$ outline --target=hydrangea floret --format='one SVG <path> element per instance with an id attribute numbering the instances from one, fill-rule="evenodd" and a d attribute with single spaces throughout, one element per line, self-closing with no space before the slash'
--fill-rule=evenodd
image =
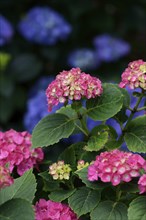
<path id="1" fill-rule="evenodd" d="M 88 166 L 89 164 L 90 163 L 83 161 L 85 160 L 79 160 L 77 163 L 77 170 L 79 170 Z"/>
<path id="2" fill-rule="evenodd" d="M 114 187 L 122 182 L 129 182 L 131 181 L 133 177 L 139 177 L 141 169 L 144 169 L 146 172 L 146 161 L 140 155 L 127 152 L 125 152 L 118 150 L 114 150 L 109 152 L 108 151 L 102 152 L 100 155 L 96 156 L 96 160 L 89 166 L 88 171 L 88 180 L 90 181 L 94 181 L 99 179 L 100 178 L 102 182 L 111 182 Z"/>
<path id="3" fill-rule="evenodd" d="M 67 204 L 59 203 L 61 202 L 56 202 L 49 200 L 48 201 L 44 199 L 40 199 L 35 205 L 35 220 L 78 220 L 78 219 L 76 215 Z"/>
<path id="4" fill-rule="evenodd" d="M 9 186 L 13 184 L 14 180 L 10 175 L 9 169 L 7 169 L 7 168 L 0 165 L 0 189 L 5 188 L 3 187 Z"/>
<path id="5" fill-rule="evenodd" d="M 69 100 L 80 100 L 83 98 L 88 98 L 86 99 L 94 98 L 101 95 L 102 91 L 103 91 L 102 87 L 101 82 L 98 78 L 94 77 L 93 77 L 89 74 L 83 72 L 82 73 L 80 68 L 72 68 L 72 69 L 68 71 L 64 71 L 60 72 L 61 73 L 57 75 L 55 80 L 49 85 L 46 91 L 46 94 L 48 102 L 49 107 L 49 111 L 51 111 L 53 106 L 58 104 L 60 103 L 64 103 Z"/>
<path id="6" fill-rule="evenodd" d="M 140 191 L 140 194 L 145 193 L 146 193 L 146 174 L 144 174 L 139 178 L 138 185 Z"/>
<path id="7" fill-rule="evenodd" d="M 69 164 L 65 164 L 64 161 L 58 161 L 57 163 L 53 163 L 53 164 L 49 166 L 49 174 L 52 175 L 52 176 L 54 180 L 61 180 L 66 179 L 64 180 L 69 180 L 70 174 L 70 173 L 72 169 L 71 169 Z"/>
<path id="8" fill-rule="evenodd" d="M 27 131 L 19 132 L 16 131 L 12 129 L 11 129 L 8 131 L 4 132 L 0 132 L 0 166 L 4 166 L 7 164 L 9 164 L 9 170 L 11 174 L 13 170 L 16 166 L 17 168 L 17 173 L 21 176 L 28 170 L 38 163 L 43 160 L 44 156 L 44 154 L 41 148 L 31 149 L 32 144 L 31 141 L 31 136 Z"/>
<path id="9" fill-rule="evenodd" d="M 135 60 L 137 61 L 130 62 L 128 66 L 122 74 L 122 80 L 119 85 L 121 88 L 125 88 L 127 85 L 130 89 L 134 89 L 139 87 L 143 89 L 144 90 L 146 90 L 146 62 L 144 62 L 144 61 L 140 59 L 141 60 Z"/>

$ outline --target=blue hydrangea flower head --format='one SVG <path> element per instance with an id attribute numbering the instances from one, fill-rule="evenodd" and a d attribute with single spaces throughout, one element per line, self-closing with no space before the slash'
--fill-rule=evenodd
<path id="1" fill-rule="evenodd" d="M 14 32 L 11 24 L 10 23 L 4 16 L 0 15 L 0 46 L 2 46 L 6 44 L 10 41 L 13 36 Z"/>
<path id="2" fill-rule="evenodd" d="M 28 132 L 29 131 L 31 133 L 36 124 L 40 121 L 39 120 L 48 114 L 47 103 L 46 99 L 45 94 L 43 91 L 39 91 L 36 96 L 33 97 L 28 100 L 27 105 L 27 111 L 24 116 L 24 125 Z"/>
<path id="3" fill-rule="evenodd" d="M 69 23 L 64 19 L 62 15 L 48 7 L 35 7 L 31 9 L 30 9 L 26 15 L 22 19 L 18 25 L 18 28 L 23 37 L 32 42 L 41 44 L 46 45 L 53 45 L 59 40 L 63 40 L 67 38 L 71 31 L 71 27 Z"/>
<path id="4" fill-rule="evenodd" d="M 24 127 L 31 133 L 36 124 L 44 117 L 48 114 L 52 113 L 59 109 L 62 106 L 60 105 L 54 107 L 52 112 L 48 112 L 47 98 L 46 97 L 45 91 L 49 83 L 51 83 L 54 79 L 54 77 L 52 76 L 43 76 L 38 80 L 30 90 L 29 93 L 29 95 L 27 103 L 27 110 L 24 116 L 24 121 L 23 119 Z"/>
<path id="5" fill-rule="evenodd" d="M 44 76 L 40 78 L 39 78 L 30 90 L 29 93 L 29 97 L 34 97 L 37 93 L 37 92 L 41 90 L 45 91 L 50 83 L 56 78 L 53 76 Z"/>
<path id="6" fill-rule="evenodd" d="M 51 114 L 57 111 L 62 105 L 60 104 L 53 108 L 52 112 L 48 112 L 47 100 L 46 98 L 45 91 L 41 90 L 35 95 L 35 96 L 30 98 L 27 103 L 27 111 L 24 116 L 24 125 L 28 132 L 29 131 L 31 133 L 36 124 L 44 117 L 49 114 Z"/>
<path id="7" fill-rule="evenodd" d="M 100 62 L 98 58 L 97 53 L 94 53 L 96 52 L 92 50 L 87 48 L 82 48 L 84 49 L 78 49 L 74 50 L 69 54 L 67 62 L 68 64 L 71 68 L 74 67 L 79 67 L 83 70 L 90 70 L 94 69 L 99 66 Z"/>
<path id="8" fill-rule="evenodd" d="M 102 34 L 104 35 L 100 35 L 96 37 L 95 36 L 94 42 L 93 42 L 98 54 L 98 55 L 102 61 L 109 62 L 115 61 L 122 57 L 126 55 L 130 52 L 130 47 L 129 43 L 128 43 L 121 39 L 113 37 L 107 34 Z"/>

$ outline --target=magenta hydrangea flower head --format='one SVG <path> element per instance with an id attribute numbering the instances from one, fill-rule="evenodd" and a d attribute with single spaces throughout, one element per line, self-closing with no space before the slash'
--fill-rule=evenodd
<path id="1" fill-rule="evenodd" d="M 140 178 L 138 182 L 138 186 L 140 191 L 140 194 L 145 193 L 146 193 L 146 174 L 143 174 Z"/>
<path id="2" fill-rule="evenodd" d="M 134 89 L 139 87 L 145 90 L 146 90 L 146 62 L 144 62 L 144 61 L 140 59 L 141 60 L 137 60 L 129 63 L 128 66 L 122 74 L 122 80 L 119 85 L 121 88 L 125 88 L 127 85 L 130 89 Z"/>
<path id="3" fill-rule="evenodd" d="M 95 96 L 100 96 L 103 90 L 102 88 L 101 81 L 97 78 L 83 72 L 81 72 L 80 68 L 72 68 L 72 69 L 68 71 L 64 71 L 60 72 L 61 73 L 57 75 L 55 80 L 49 85 L 46 91 L 46 94 L 48 102 L 49 107 L 49 111 L 51 111 L 53 106 L 57 105 L 60 103 L 64 103 L 69 100 L 79 100 L 83 98 L 87 98 L 88 99 L 97 97 Z"/>
<path id="4" fill-rule="evenodd" d="M 0 165 L 0 189 L 1 189 L 8 186 L 12 185 L 14 181 L 12 177 L 11 178 L 10 173 L 8 169 L 7 168 Z"/>
<path id="5" fill-rule="evenodd" d="M 65 204 L 58 202 L 54 202 L 50 200 L 46 201 L 45 199 L 40 199 L 35 205 L 35 220 L 78 220 L 77 216 L 76 215 L 67 204 Z"/>
<path id="6" fill-rule="evenodd" d="M 88 167 L 88 180 L 91 181 L 99 180 L 97 179 L 100 178 L 102 182 L 110 182 L 115 186 L 119 184 L 121 183 L 119 182 L 129 182 L 131 181 L 133 177 L 137 177 L 140 176 L 140 170 L 142 169 L 146 170 L 146 161 L 140 155 L 127 152 L 125 152 L 118 150 L 112 150 L 114 151 L 106 152 L 102 152 L 100 155 L 96 156 L 96 160 Z"/>
<path id="7" fill-rule="evenodd" d="M 24 172 L 25 172 L 30 169 L 39 162 L 43 160 L 44 156 L 43 152 L 41 148 L 31 149 L 32 144 L 31 143 L 31 136 L 28 132 L 24 131 L 22 132 L 18 132 L 12 129 L 8 130 L 10 131 L 2 132 L 0 132 L 0 166 L 4 166 L 8 164 L 8 167 L 11 174 L 15 166 L 17 169 L 17 171 L 20 176 L 24 174 Z"/>

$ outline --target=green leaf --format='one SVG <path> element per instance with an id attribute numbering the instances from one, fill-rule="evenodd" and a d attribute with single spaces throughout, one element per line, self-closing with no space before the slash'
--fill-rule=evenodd
<path id="1" fill-rule="evenodd" d="M 78 119 L 79 117 L 77 113 L 74 109 L 72 109 L 71 105 L 66 105 L 68 106 L 64 106 L 55 112 L 58 113 L 65 114 L 67 116 L 72 119 L 72 118 L 76 118 L 76 119 L 75 121 L 78 126 L 82 127 L 81 124 L 80 120 Z M 86 121 L 86 115 L 82 115 L 82 114 L 86 113 L 84 112 L 86 111 L 84 107 L 82 107 L 79 112 L 82 116 L 84 120 L 85 119 Z M 75 128 L 72 134 L 82 133 L 81 132 L 81 131 L 76 125 Z"/>
<path id="2" fill-rule="evenodd" d="M 108 132 L 106 131 L 104 132 L 98 133 L 97 136 L 91 136 L 88 142 L 87 141 L 87 145 L 83 148 L 87 151 L 98 151 L 103 148 L 106 143 L 108 140 Z"/>
<path id="3" fill-rule="evenodd" d="M 119 91 L 120 90 L 123 95 L 123 103 L 124 107 L 128 107 L 130 104 L 130 96 L 127 90 L 123 88 L 118 87 Z"/>
<path id="4" fill-rule="evenodd" d="M 125 220 L 129 219 L 127 217 L 127 208 L 125 204 L 118 202 L 115 203 L 111 201 L 103 201 L 105 202 L 100 202 L 98 206 L 92 211 L 90 217 L 91 215 L 91 220 L 97 220 L 97 216 L 98 218 L 98 220 Z M 133 218 L 132 218 L 128 220 L 133 220 Z"/>
<path id="5" fill-rule="evenodd" d="M 72 149 L 71 152 L 73 149 L 74 153 L 72 154 L 75 154 L 76 160 L 76 161 L 81 159 L 82 157 L 82 155 L 85 151 L 83 149 L 86 144 L 86 142 L 77 142 L 79 143 L 72 144 L 72 145 L 68 147 L 68 149 Z M 73 161 L 71 164 L 74 163 Z M 64 151 L 65 152 L 67 149 Z"/>
<path id="6" fill-rule="evenodd" d="M 49 198 L 50 199 L 56 202 L 60 202 L 68 198 L 73 194 L 75 193 L 76 189 L 72 189 L 74 190 L 57 190 L 50 193 Z"/>
<path id="7" fill-rule="evenodd" d="M 95 206 L 99 203 L 101 196 L 99 191 L 96 191 L 88 189 L 88 188 L 83 187 L 79 189 L 73 194 L 73 195 L 69 197 L 68 201 L 69 205 L 72 209 L 78 216 L 79 217 L 93 210 Z"/>
<path id="8" fill-rule="evenodd" d="M 59 142 L 60 139 L 69 137 L 72 133 L 75 127 L 74 120 L 75 119 L 69 119 L 66 115 L 58 113 L 56 114 L 49 115 L 43 118 L 35 127 L 32 134 L 32 138 L 33 148 L 47 146 L 52 145 L 58 142 Z"/>
<path id="9" fill-rule="evenodd" d="M 100 132 L 109 131 L 109 127 L 110 126 L 101 124 L 99 125 L 94 127 L 91 131 L 91 135 L 97 135 L 99 131 Z"/>
<path id="10" fill-rule="evenodd" d="M 0 207 L 0 220 L 30 220 L 34 220 L 34 213 L 32 205 L 27 201 L 19 198 L 20 199 L 13 199 L 6 202 L 2 205 Z"/>
<path id="11" fill-rule="evenodd" d="M 107 136 L 108 140 L 107 138 L 104 145 L 105 148 L 110 150 L 115 149 L 120 147 L 123 142 L 122 140 L 117 140 L 118 135 L 117 134 L 114 128 L 110 126 L 104 125 L 101 125 L 94 127 L 91 132 L 91 134 L 96 135 L 99 133 L 97 132 L 107 132 L 108 134 L 108 138 Z"/>
<path id="12" fill-rule="evenodd" d="M 82 104 L 80 100 L 76 100 L 78 101 L 73 101 L 73 103 L 71 105 L 72 109 L 75 109 L 73 110 L 78 111 L 81 107 L 82 109 Z"/>
<path id="13" fill-rule="evenodd" d="M 91 162 L 94 160 L 95 160 L 96 155 L 97 157 L 97 152 L 95 151 L 90 152 L 88 151 L 84 151 L 81 156 L 80 159 L 85 161 L 86 162 L 90 163 Z"/>
<path id="14" fill-rule="evenodd" d="M 134 183 L 128 182 L 130 183 L 126 183 L 120 184 L 120 190 L 124 192 L 132 193 L 136 193 L 139 192 L 137 181 L 136 183 Z"/>
<path id="15" fill-rule="evenodd" d="M 62 160 L 66 163 L 64 164 L 70 164 L 72 168 L 76 168 L 76 160 L 75 151 L 73 147 L 69 147 L 67 148 L 62 152 L 64 153 L 61 153 L 58 159 L 58 160 Z"/>
<path id="16" fill-rule="evenodd" d="M 37 76 L 40 72 L 42 68 L 42 64 L 38 58 L 35 55 L 31 54 L 20 54 L 19 56 L 15 58 L 11 64 L 10 69 L 10 71 L 11 75 L 15 77 L 15 81 L 16 80 L 20 82 L 24 82 L 32 79 Z"/>
<path id="17" fill-rule="evenodd" d="M 124 136 L 125 141 L 129 150 L 134 152 L 145 153 L 146 151 L 146 115 L 144 115 L 136 118 L 130 122 L 127 128 L 126 132 Z"/>
<path id="18" fill-rule="evenodd" d="M 55 112 L 57 113 L 64 114 L 70 118 L 77 117 L 77 114 L 75 110 L 71 108 L 71 105 L 66 105 L 68 106 L 64 106 L 60 108 L 60 109 Z"/>
<path id="19" fill-rule="evenodd" d="M 13 184 L 10 186 L 5 188 L 0 191 L 0 205 L 5 202 L 11 199 L 16 198 L 20 198 L 25 199 L 31 202 L 33 199 L 35 194 L 36 188 L 36 181 L 34 175 L 31 170 L 29 170 L 22 176 L 16 179 L 15 178 L 14 184 Z"/>
<path id="20" fill-rule="evenodd" d="M 129 206 L 128 211 L 128 220 L 145 220 L 146 218 L 146 196 L 141 196 L 137 198 L 132 201 Z"/>
<path id="21" fill-rule="evenodd" d="M 39 173 L 39 177 L 40 176 L 43 178 L 44 182 L 44 186 L 43 190 L 49 192 L 47 191 L 52 191 L 60 189 L 59 188 L 59 182 L 54 180 L 53 180 L 52 176 L 47 172 L 49 171 L 45 171 L 41 173 Z"/>
<path id="22" fill-rule="evenodd" d="M 88 116 L 92 118 L 94 120 L 100 120 L 98 121 L 106 120 L 109 118 L 113 117 L 117 112 L 119 112 L 122 107 L 123 103 L 123 95 L 120 90 L 121 89 L 118 89 L 116 85 L 112 84 L 108 84 L 106 83 L 104 84 L 103 85 L 103 91 L 102 96 L 96 99 L 91 99 L 87 101 L 87 112 Z"/>
<path id="23" fill-rule="evenodd" d="M 110 185 L 108 183 L 104 183 L 99 181 L 96 181 L 92 182 L 87 179 L 88 167 L 86 167 L 82 169 L 75 172 L 86 186 L 92 189 L 101 190 L 106 187 Z"/>
<path id="24" fill-rule="evenodd" d="M 106 149 L 111 150 L 119 148 L 122 144 L 124 142 L 122 140 L 118 140 L 112 139 L 108 141 L 105 146 Z"/>

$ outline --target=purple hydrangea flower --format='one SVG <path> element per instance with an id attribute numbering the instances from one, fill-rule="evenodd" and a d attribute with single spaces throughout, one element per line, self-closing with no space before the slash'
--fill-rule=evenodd
<path id="1" fill-rule="evenodd" d="M 9 42 L 11 39 L 13 35 L 13 29 L 11 25 L 4 16 L 0 15 L 0 46 L 2 46 Z"/>
<path id="2" fill-rule="evenodd" d="M 31 133 L 36 124 L 44 117 L 48 114 L 49 114 L 48 110 L 47 101 L 45 93 L 46 87 L 47 89 L 48 84 L 52 82 L 54 78 L 53 76 L 48 77 L 44 76 L 39 79 L 30 90 L 29 93 L 29 98 L 27 102 L 27 110 L 24 116 L 24 122 L 23 120 L 24 126 L 30 133 Z M 56 111 L 61 106 L 57 106 L 59 107 L 54 108 L 52 113 Z"/>
<path id="3" fill-rule="evenodd" d="M 74 50 L 69 54 L 67 62 L 70 67 L 79 67 L 83 70 L 90 70 L 94 69 L 99 66 L 100 62 L 98 59 L 97 53 L 94 53 L 96 52 L 92 50 L 87 48 L 82 48 L 84 49 L 78 49 Z"/>
<path id="4" fill-rule="evenodd" d="M 31 9 L 30 9 L 23 19 L 19 22 L 18 28 L 23 37 L 32 42 L 33 42 L 46 45 L 54 45 L 58 40 L 62 40 L 67 38 L 71 31 L 71 27 L 59 13 L 55 11 L 48 7 L 35 7 Z"/>
<path id="5" fill-rule="evenodd" d="M 46 91 L 46 90 L 48 86 L 55 78 L 54 76 L 44 76 L 42 77 L 36 81 L 36 82 L 30 90 L 29 93 L 29 97 L 34 97 L 37 93 L 37 92 L 41 90 Z"/>
<path id="6" fill-rule="evenodd" d="M 108 62 L 115 61 L 122 57 L 126 55 L 130 52 L 130 47 L 129 43 L 128 43 L 121 39 L 117 38 L 115 38 L 107 34 L 105 34 L 95 37 L 94 41 L 94 45 L 97 51 L 97 53 L 99 57 L 102 61 Z"/>
<path id="7" fill-rule="evenodd" d="M 47 100 L 46 99 L 45 91 L 41 90 L 35 95 L 35 96 L 30 98 L 27 103 L 27 111 L 24 116 L 24 125 L 27 130 L 31 133 L 36 124 L 44 117 L 49 114 L 51 114 L 57 111 L 62 105 L 55 106 L 51 112 L 48 112 Z"/>
<path id="8" fill-rule="evenodd" d="M 36 96 L 33 97 L 28 100 L 27 105 L 27 112 L 25 113 L 24 120 L 24 125 L 27 130 L 31 133 L 36 124 L 40 121 L 39 120 L 48 114 L 47 105 L 46 96 L 45 98 L 45 93 L 43 91 L 39 91 Z"/>

